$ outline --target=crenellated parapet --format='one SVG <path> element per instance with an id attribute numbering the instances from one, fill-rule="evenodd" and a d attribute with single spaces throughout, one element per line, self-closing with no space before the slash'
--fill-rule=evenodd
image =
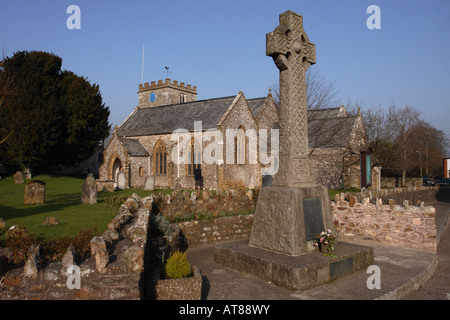
<path id="1" fill-rule="evenodd" d="M 139 84 L 139 93 L 147 91 L 152 91 L 154 90 L 168 87 L 182 91 L 189 92 L 187 93 L 197 94 L 197 86 L 193 86 L 190 84 L 185 84 L 184 82 L 180 82 L 167 78 L 163 80 L 153 81 L 150 84 L 147 82 L 143 84 Z"/>

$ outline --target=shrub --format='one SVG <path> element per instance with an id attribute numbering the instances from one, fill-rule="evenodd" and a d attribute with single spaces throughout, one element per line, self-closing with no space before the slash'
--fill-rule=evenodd
<path id="1" fill-rule="evenodd" d="M 37 243 L 36 239 L 32 235 L 28 233 L 27 229 L 21 225 L 15 225 L 8 230 L 6 236 L 6 246 L 12 250 L 14 263 L 21 263 L 26 261 L 28 248 L 33 244 Z"/>
<path id="2" fill-rule="evenodd" d="M 220 183 L 218 187 L 220 191 L 228 191 L 232 190 L 240 194 L 245 194 L 245 193 L 247 189 L 244 183 L 240 181 L 228 180 Z"/>
<path id="3" fill-rule="evenodd" d="M 118 209 L 128 198 L 128 196 L 126 195 L 114 195 L 107 198 L 106 198 L 105 202 L 110 209 Z M 118 213 L 116 212 L 115 212 L 114 215 Z"/>
<path id="4" fill-rule="evenodd" d="M 79 258 L 84 259 L 88 258 L 90 255 L 91 250 L 90 246 L 90 242 L 94 236 L 98 235 L 99 233 L 98 227 L 93 227 L 87 230 L 78 232 L 77 234 L 72 241 L 72 242 L 76 249 L 76 252 L 79 257 Z"/>
<path id="5" fill-rule="evenodd" d="M 191 267 L 185 254 L 179 251 L 174 251 L 166 261 L 165 270 L 167 278 L 177 279 L 178 278 L 185 278 L 191 275 Z"/>
<path id="6" fill-rule="evenodd" d="M 172 234 L 174 230 L 172 226 L 170 221 L 164 218 L 161 214 L 156 214 L 158 215 L 151 214 L 149 223 L 150 225 L 150 234 L 153 236 L 157 236 L 162 235 L 167 236 Z"/>
<path id="7" fill-rule="evenodd" d="M 6 238 L 6 246 L 12 250 L 13 254 L 14 263 L 23 263 L 26 261 L 28 248 L 33 244 L 41 244 L 41 255 L 45 261 L 56 261 L 62 259 L 70 244 L 73 243 L 76 249 L 77 256 L 81 259 L 87 259 L 90 255 L 90 241 L 94 236 L 98 234 L 98 228 L 94 227 L 85 231 L 81 231 L 73 238 L 56 238 L 48 239 L 44 241 L 40 241 L 27 232 L 26 228 L 23 226 L 15 226 L 14 228 L 8 231 Z"/>
<path id="8" fill-rule="evenodd" d="M 44 260 L 47 261 L 54 261 L 61 260 L 63 257 L 69 246 L 71 242 L 71 239 L 67 238 L 60 239 L 56 238 L 57 239 L 48 239 L 41 243 L 41 254 Z"/>

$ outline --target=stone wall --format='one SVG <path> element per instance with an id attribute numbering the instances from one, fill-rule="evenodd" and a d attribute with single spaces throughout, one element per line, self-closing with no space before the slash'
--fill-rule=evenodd
<path id="1" fill-rule="evenodd" d="M 206 220 L 197 220 L 179 223 L 178 224 L 184 237 L 187 239 L 189 246 L 200 245 L 218 241 L 245 239 L 249 238 L 254 216 L 253 213 L 249 215 L 242 215 L 225 217 Z"/>
<path id="2" fill-rule="evenodd" d="M 139 208 L 140 197 L 133 195 L 121 207 L 117 216 L 112 219 L 102 237 L 96 236 L 90 241 L 91 251 L 91 257 L 82 261 L 76 261 L 74 248 L 69 247 L 61 261 L 44 261 L 40 254 L 39 246 L 34 246 L 33 256 L 29 254 L 25 266 L 20 266 L 9 264 L 9 268 L 4 277 L 3 286 L 0 291 L 0 300 L 75 300 L 115 300 L 120 299 L 137 300 L 142 298 L 143 288 L 141 283 L 144 269 L 144 250 L 147 238 L 149 210 L 144 208 Z M 79 268 L 80 276 L 79 288 L 75 287 L 76 282 L 69 279 L 70 274 L 65 271 L 70 266 L 75 266 Z M 30 265 L 34 268 L 26 268 Z M 3 250 L 8 252 L 8 248 Z"/>
<path id="3" fill-rule="evenodd" d="M 390 188 L 401 187 L 402 182 L 402 178 L 400 177 L 382 177 L 381 180 L 381 187 L 384 188 Z M 406 178 L 405 181 L 405 187 L 418 187 L 423 186 L 423 179 L 421 178 Z"/>
<path id="4" fill-rule="evenodd" d="M 436 250 L 437 246 L 437 233 L 435 217 L 436 209 L 431 206 L 424 206 L 423 201 L 420 207 L 414 206 L 409 206 L 409 201 L 404 201 L 402 205 L 396 205 L 392 199 L 389 204 L 382 204 L 382 199 L 377 199 L 375 204 L 369 202 L 369 198 L 364 198 L 362 202 L 358 201 L 357 197 L 353 196 L 349 197 L 348 202 L 343 196 L 337 195 L 335 200 L 332 204 L 332 211 L 335 222 L 336 230 L 340 233 L 349 236 L 368 238 L 378 241 L 387 243 L 390 245 L 412 247 L 431 250 Z"/>
<path id="5" fill-rule="evenodd" d="M 359 193 L 354 194 L 360 202 L 365 198 L 369 198 L 369 202 L 375 203 L 376 198 L 380 198 L 385 203 L 391 199 L 398 203 L 403 203 L 404 200 L 408 200 L 410 204 L 416 204 L 419 202 L 423 201 L 426 203 L 432 203 L 437 201 L 438 193 L 441 192 L 441 194 L 446 187 L 437 187 L 439 186 L 429 187 L 419 186 L 417 187 L 395 188 L 376 190 L 370 190 Z M 444 193 L 448 193 L 450 195 L 449 191 Z"/>

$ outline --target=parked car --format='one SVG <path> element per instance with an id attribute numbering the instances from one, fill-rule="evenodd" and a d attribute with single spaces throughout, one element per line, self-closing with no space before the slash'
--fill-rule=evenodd
<path id="1" fill-rule="evenodd" d="M 435 180 L 431 178 L 426 177 L 424 178 L 423 179 L 423 186 L 436 186 L 436 180 Z"/>

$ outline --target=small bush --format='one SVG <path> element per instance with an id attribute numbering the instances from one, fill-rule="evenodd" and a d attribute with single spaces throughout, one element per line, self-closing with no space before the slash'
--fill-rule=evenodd
<path id="1" fill-rule="evenodd" d="M 111 196 L 107 198 L 106 198 L 105 202 L 110 209 L 118 209 L 128 198 L 128 196 L 126 195 L 114 195 L 116 196 Z M 117 214 L 116 211 L 115 214 Z"/>
<path id="2" fill-rule="evenodd" d="M 232 190 L 237 193 L 241 194 L 245 194 L 245 193 L 247 189 L 244 183 L 240 181 L 229 180 L 221 182 L 218 187 L 220 191 L 228 191 Z"/>
<path id="3" fill-rule="evenodd" d="M 40 253 L 44 260 L 47 261 L 57 261 L 62 259 L 69 246 L 71 242 L 71 239 L 67 238 L 62 238 L 64 239 L 48 239 L 41 243 L 41 251 Z"/>
<path id="4" fill-rule="evenodd" d="M 15 225 L 8 230 L 6 236 L 6 246 L 12 250 L 14 263 L 21 263 L 26 261 L 28 248 L 33 244 L 37 243 L 36 239 L 32 235 L 28 233 L 27 229 L 21 225 Z"/>
<path id="5" fill-rule="evenodd" d="M 98 234 L 98 228 L 94 227 L 85 231 L 80 231 L 74 238 L 57 238 L 47 239 L 44 241 L 40 241 L 27 232 L 26 228 L 22 226 L 15 226 L 15 228 L 8 231 L 5 244 L 12 250 L 13 254 L 14 263 L 22 263 L 26 262 L 28 248 L 33 244 L 41 244 L 41 255 L 45 261 L 56 261 L 62 259 L 70 244 L 73 243 L 76 249 L 77 256 L 81 259 L 87 259 L 90 255 L 90 241 L 94 236 Z"/>
<path id="6" fill-rule="evenodd" d="M 174 251 L 166 261 L 165 270 L 167 278 L 175 279 L 180 278 L 185 278 L 191 275 L 191 267 L 185 254 L 179 251 Z"/>
<path id="7" fill-rule="evenodd" d="M 73 245 L 75 246 L 77 255 L 82 259 L 86 259 L 86 258 L 90 257 L 91 248 L 90 247 L 90 242 L 94 236 L 98 235 L 99 233 L 98 227 L 93 227 L 87 230 L 78 232 L 77 234 L 72 241 Z"/>
<path id="8" fill-rule="evenodd" d="M 150 216 L 150 234 L 153 236 L 167 236 L 172 234 L 174 230 L 171 224 L 171 221 L 168 220 L 161 215 L 160 214 L 156 215 L 152 214 Z"/>

